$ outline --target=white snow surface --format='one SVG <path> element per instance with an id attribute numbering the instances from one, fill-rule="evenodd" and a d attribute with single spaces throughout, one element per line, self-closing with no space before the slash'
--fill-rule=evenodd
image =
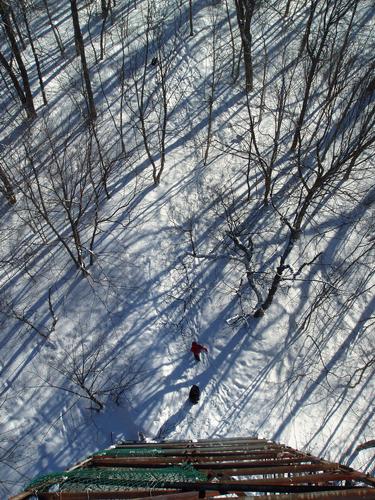
<path id="1" fill-rule="evenodd" d="M 29 213 L 21 192 L 16 189 L 17 204 L 1 203 L 1 344 L 0 455 L 2 496 L 21 490 L 34 476 L 66 468 L 89 454 L 124 439 L 136 439 L 140 430 L 149 439 L 190 439 L 249 436 L 271 439 L 373 473 L 374 459 L 371 450 L 356 452 L 356 446 L 374 438 L 373 320 L 374 316 L 373 162 L 355 171 L 345 186 L 319 199 L 292 251 L 283 280 L 270 308 L 261 319 L 251 316 L 259 303 L 247 282 L 243 256 L 227 235 L 233 224 L 248 228 L 238 238 L 252 237 L 254 247 L 252 264 L 259 289 L 264 298 L 287 242 L 288 228 L 272 204 L 264 207 L 261 169 L 255 165 L 246 179 L 249 132 L 242 71 L 234 84 L 231 75 L 231 50 L 225 2 L 194 2 L 194 36 L 189 37 L 187 2 L 155 2 L 154 20 L 163 20 L 166 37 L 163 54 L 172 64 L 167 81 L 170 114 L 166 131 L 166 162 L 159 186 L 155 186 L 140 131 L 134 85 L 143 76 L 146 2 L 118 2 L 106 29 L 104 60 L 95 63 L 93 45 L 99 54 L 100 25 L 99 2 L 80 6 L 80 21 L 85 28 L 92 8 L 92 38 L 83 30 L 98 113 L 98 134 L 108 158 L 115 159 L 109 180 L 110 199 L 101 199 L 100 226 L 94 249 L 95 259 L 85 278 L 47 226 Z M 77 165 L 84 155 L 84 103 L 82 95 L 79 59 L 75 57 L 68 2 L 50 2 L 67 54 L 62 60 L 41 7 L 30 14 L 45 72 L 48 105 L 43 108 L 30 47 L 23 53 L 30 69 L 38 116 L 29 131 L 24 127 L 18 103 L 7 98 L 3 81 L 0 85 L 4 121 L 0 132 L 1 154 L 8 167 L 18 162 L 26 169 L 23 144 L 27 141 L 38 147 L 41 184 L 47 198 L 52 188 L 47 166 L 52 164 L 48 133 L 59 151 L 68 135 L 71 146 L 65 161 Z M 263 42 L 268 41 L 268 92 L 258 133 L 266 145 L 275 125 L 272 113 L 280 86 L 281 46 L 290 58 L 298 49 L 297 39 L 307 16 L 305 9 L 297 10 L 293 22 L 283 18 L 279 7 L 258 15 L 254 30 L 254 109 L 259 113 L 262 84 Z M 293 176 L 283 162 L 275 166 L 274 200 L 286 218 L 297 195 L 292 186 Z M 72 378 L 73 368 L 90 372 L 89 384 L 108 387 L 129 379 L 129 385 L 116 401 L 115 390 L 97 396 L 105 405 L 101 412 Z M 121 153 L 118 129 L 120 122 L 122 36 L 125 32 L 125 155 Z M 213 103 L 213 131 L 207 162 L 203 162 L 207 136 L 207 119 L 214 57 L 217 65 Z M 158 105 L 161 85 L 157 68 L 147 65 L 147 98 Z M 157 149 L 156 113 L 150 114 L 148 123 L 156 165 L 161 165 Z M 189 349 L 194 339 L 209 348 L 197 364 Z M 198 384 L 202 392 L 200 403 L 192 407 L 187 399 L 191 385 Z M 55 224 L 64 229 L 66 220 L 48 197 Z M 370 3 L 363 2 L 363 38 L 373 30 L 365 15 Z M 287 124 L 279 147 L 286 159 L 290 137 Z M 239 48 L 236 20 L 230 4 L 231 21 Z M 157 42 L 152 41 L 149 58 L 157 51 Z M 83 232 L 88 242 L 91 235 L 88 222 Z"/>

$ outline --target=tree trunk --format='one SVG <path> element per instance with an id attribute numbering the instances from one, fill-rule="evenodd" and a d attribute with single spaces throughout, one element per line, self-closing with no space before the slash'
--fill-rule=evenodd
<path id="1" fill-rule="evenodd" d="M 299 59 L 302 55 L 304 51 L 310 36 L 311 29 L 317 5 L 317 0 L 314 0 L 311 2 L 309 16 L 307 22 L 306 27 L 301 43 L 298 54 Z"/>
<path id="2" fill-rule="evenodd" d="M 102 14 L 101 12 L 102 18 L 102 24 L 100 34 L 100 55 L 99 60 L 103 60 L 105 47 L 104 46 L 104 41 L 105 27 L 108 16 L 109 10 L 109 0 L 108 1 L 108 5 L 106 0 L 102 0 Z"/>
<path id="3" fill-rule="evenodd" d="M 12 27 L 11 22 L 9 15 L 9 9 L 6 3 L 2 0 L 0 0 L 0 13 L 4 26 L 5 30 L 11 46 L 11 48 L 17 62 L 20 72 L 23 84 L 25 101 L 24 104 L 28 117 L 28 118 L 32 118 L 36 117 L 36 112 L 34 106 L 28 75 L 20 53 Z M 3 66 L 5 64 L 2 62 Z M 16 92 L 20 95 L 18 91 Z M 12 79 L 14 84 L 13 77 Z"/>
<path id="4" fill-rule="evenodd" d="M 32 36 L 30 28 L 27 17 L 27 13 L 25 4 L 24 0 L 19 0 L 20 2 L 23 18 L 28 36 L 31 48 L 34 58 L 36 66 L 41 91 L 44 105 L 47 105 L 47 101 L 42 74 L 41 68 L 38 56 L 34 45 Z"/>
<path id="5" fill-rule="evenodd" d="M 0 164 L 0 179 L 3 185 L 3 189 L 0 188 L 3 192 L 5 196 L 8 201 L 12 205 L 16 203 L 16 198 L 13 189 L 12 185 L 8 176 L 1 166 Z"/>
<path id="6" fill-rule="evenodd" d="M 189 20 L 190 32 L 190 36 L 194 36 L 193 25 L 193 13 L 192 0 L 189 0 Z"/>
<path id="7" fill-rule="evenodd" d="M 74 32 L 76 47 L 79 55 L 81 59 L 82 69 L 87 97 L 87 102 L 89 113 L 90 121 L 93 122 L 96 120 L 97 116 L 91 85 L 88 68 L 85 55 L 84 44 L 82 35 L 79 23 L 77 4 L 76 0 L 70 0 Z"/>
<path id="8" fill-rule="evenodd" d="M 276 293 L 281 282 L 283 273 L 286 268 L 285 263 L 293 248 L 295 243 L 299 238 L 300 234 L 300 230 L 291 229 L 291 230 L 287 246 L 284 251 L 280 258 L 280 262 L 277 268 L 267 295 L 265 300 L 258 309 L 254 312 L 254 318 L 258 318 L 264 316 L 265 311 L 270 307 L 273 301 L 274 296 Z"/>
<path id="9" fill-rule="evenodd" d="M 0 64 L 4 67 L 11 79 L 15 89 L 21 101 L 23 107 L 27 110 L 26 105 L 26 98 L 23 90 L 19 83 L 17 78 L 10 65 L 0 50 Z"/>
<path id="10" fill-rule="evenodd" d="M 21 32 L 14 12 L 11 6 L 9 4 L 9 12 L 18 36 L 18 37 L 22 50 L 26 50 L 26 45 Z"/>
<path id="11" fill-rule="evenodd" d="M 57 44 L 62 56 L 66 55 L 65 54 L 65 50 L 58 31 L 56 27 L 53 22 L 51 14 L 49 8 L 47 0 L 43 0 L 43 4 L 44 4 L 49 22 L 50 25 Z"/>
<path id="12" fill-rule="evenodd" d="M 235 0 L 237 19 L 242 41 L 243 57 L 245 72 L 245 92 L 248 93 L 253 90 L 253 71 L 251 47 L 252 41 L 252 37 L 250 29 L 251 27 L 251 23 L 255 7 L 255 0 Z"/>
<path id="13" fill-rule="evenodd" d="M 107 19 L 109 11 L 110 4 L 110 0 L 101 0 L 101 15 L 103 19 Z"/>

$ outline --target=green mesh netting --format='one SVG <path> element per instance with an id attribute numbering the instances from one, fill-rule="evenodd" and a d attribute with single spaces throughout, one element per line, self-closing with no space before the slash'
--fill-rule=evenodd
<path id="1" fill-rule="evenodd" d="M 163 455 L 163 450 L 160 448 L 148 448 L 114 448 L 106 449 L 95 452 L 92 456 L 99 456 L 124 457 L 132 456 L 143 457 L 150 457 L 159 455 Z"/>
<path id="2" fill-rule="evenodd" d="M 80 469 L 50 474 L 38 477 L 26 486 L 26 490 L 30 490 L 36 493 L 52 492 L 75 491 L 95 491 L 122 490 L 128 488 L 163 488 L 166 483 L 175 482 L 187 482 L 206 481 L 206 476 L 189 464 L 180 466 L 157 468 L 115 468 L 103 467 Z"/>

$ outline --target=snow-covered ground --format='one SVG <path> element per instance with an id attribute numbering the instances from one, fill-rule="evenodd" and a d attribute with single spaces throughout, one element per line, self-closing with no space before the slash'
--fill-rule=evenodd
<path id="1" fill-rule="evenodd" d="M 349 57 L 358 76 L 373 59 L 371 2 L 362 2 L 336 25 L 344 33 L 353 13 L 349 54 L 324 52 L 325 61 L 316 76 L 302 135 L 308 145 L 293 154 L 290 145 L 303 94 L 302 78 L 309 66 L 309 57 L 295 62 L 309 16 L 309 2 L 270 2 L 256 11 L 252 24 L 255 89 L 246 97 L 241 60 L 236 78 L 240 41 L 233 2 L 193 1 L 194 36 L 189 36 L 189 3 L 169 0 L 127 2 L 118 0 L 105 26 L 105 57 L 100 61 L 100 2 L 82 2 L 79 12 L 98 115 L 95 133 L 87 127 L 79 59 L 75 57 L 69 2 L 48 1 L 66 49 L 65 59 L 59 54 L 42 2 L 35 2 L 30 18 L 44 72 L 48 105 L 43 108 L 30 47 L 23 51 L 31 77 L 38 117 L 27 127 L 16 99 L 11 100 L 3 78 L 0 82 L 2 112 L 0 162 L 14 183 L 17 203 L 11 206 L 1 197 L 0 321 L 1 325 L 0 455 L 2 496 L 20 490 L 33 476 L 69 466 L 94 451 L 122 439 L 136 439 L 140 430 L 150 439 L 190 439 L 238 436 L 262 436 L 373 473 L 374 459 L 371 450 L 359 451 L 355 447 L 374 438 L 374 166 L 370 143 L 346 179 L 336 170 L 313 200 L 281 271 L 277 269 L 290 241 L 290 228 L 314 179 L 317 158 L 326 170 L 356 138 L 365 117 L 372 121 L 373 101 L 354 101 L 362 109 L 342 111 L 353 89 L 330 100 L 334 112 L 326 132 L 320 132 L 329 114 L 329 61 Z M 160 166 L 164 90 L 167 102 L 165 165 L 158 186 L 153 181 L 152 162 L 146 152 L 139 109 L 142 81 L 145 89 L 143 115 L 150 154 L 157 170 Z M 77 217 L 85 274 L 76 267 L 68 251 L 75 252 L 70 215 Z M 272 302 L 263 317 L 252 317 L 266 298 L 278 271 L 283 276 Z M 189 349 L 194 339 L 209 347 L 197 364 Z M 187 400 L 191 385 L 198 384 L 203 392 L 199 405 L 191 406 Z M 265 203 L 265 164 L 272 164 L 271 193 Z M 278 140 L 275 136 L 283 95 L 286 103 Z M 320 36 L 318 20 L 309 37 Z M 107 194 L 100 179 L 108 171 Z M 235 55 L 233 63 L 230 27 L 233 31 Z M 250 125 L 253 119 L 257 151 Z M 324 142 L 325 155 L 316 153 Z M 149 13 L 151 26 L 147 32 L 146 20 Z M 285 17 L 285 4 L 292 9 Z"/>

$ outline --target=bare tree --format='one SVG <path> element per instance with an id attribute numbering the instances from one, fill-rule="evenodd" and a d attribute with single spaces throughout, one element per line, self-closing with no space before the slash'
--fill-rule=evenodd
<path id="1" fill-rule="evenodd" d="M 91 128 L 77 139 L 74 130 L 61 142 L 55 139 L 49 128 L 48 122 L 45 122 L 43 131 L 44 143 L 39 146 L 33 141 L 31 135 L 23 144 L 23 155 L 15 154 L 3 158 L 3 164 L 7 167 L 6 172 L 22 195 L 22 205 L 20 209 L 23 218 L 29 221 L 33 233 L 45 243 L 50 239 L 59 243 L 76 266 L 87 277 L 89 273 L 88 267 L 94 263 L 96 238 L 106 224 L 121 214 L 125 217 L 136 188 L 132 188 L 129 197 L 125 197 L 119 205 L 113 206 L 107 214 L 102 213 L 103 202 L 110 197 L 109 180 L 115 169 L 118 161 L 116 154 L 103 147 L 96 129 Z"/>
<path id="2" fill-rule="evenodd" d="M 65 49 L 59 32 L 56 24 L 53 20 L 49 6 L 48 1 L 49 0 L 42 0 L 45 8 L 51 29 L 58 47 L 62 56 L 64 57 L 65 53 Z"/>
<path id="3" fill-rule="evenodd" d="M 39 324 L 40 320 L 26 304 L 22 308 L 12 299 L 8 296 L 5 298 L 0 300 L 0 312 L 6 317 L 17 321 L 20 325 L 24 325 L 29 332 L 35 333 L 45 341 L 49 339 L 50 335 L 54 332 L 58 322 L 58 318 L 55 312 L 52 300 L 51 287 L 48 291 L 48 300 L 49 321 L 47 322 L 45 316 L 43 319 L 43 325 Z"/>
<path id="4" fill-rule="evenodd" d="M 80 334 L 76 336 L 72 345 L 60 346 L 53 356 L 47 356 L 45 363 L 51 369 L 48 377 L 38 372 L 37 376 L 49 387 L 63 391 L 83 400 L 88 400 L 93 410 L 102 411 L 106 405 L 111 399 L 115 404 L 120 405 L 129 392 L 143 378 L 143 365 L 129 353 L 124 356 L 118 346 L 106 340 L 95 343 L 91 343 L 85 340 L 86 336 L 80 325 Z"/>
<path id="5" fill-rule="evenodd" d="M 219 64 L 219 48 L 220 44 L 218 24 L 217 14 L 212 9 L 211 16 L 212 34 L 210 52 L 210 57 L 212 62 L 211 73 L 209 79 L 209 89 L 207 98 L 208 106 L 207 131 L 206 142 L 203 155 L 203 165 L 207 164 L 213 133 L 213 114 L 214 104 L 217 85 L 221 78 L 221 68 L 218 68 Z"/>
<path id="6" fill-rule="evenodd" d="M 23 19 L 26 29 L 30 45 L 34 58 L 37 72 L 44 105 L 46 105 L 47 101 L 42 73 L 41 67 L 38 55 L 35 46 L 28 19 L 27 14 L 27 10 L 26 5 L 24 0 L 19 0 Z"/>
<path id="7" fill-rule="evenodd" d="M 297 120 L 292 142 L 291 149 L 295 150 L 301 138 L 300 136 L 310 101 L 314 81 L 323 64 L 325 52 L 330 41 L 330 34 L 336 32 L 338 24 L 344 20 L 347 15 L 351 16 L 347 33 L 350 32 L 351 27 L 357 6 L 357 2 L 341 0 L 337 2 L 325 1 L 320 8 L 321 9 L 316 16 L 316 8 L 318 4 L 317 0 L 312 0 L 311 5 L 310 14 L 306 30 L 303 37 L 300 53 L 306 47 L 308 62 L 304 85 L 304 93 L 301 108 Z M 315 15 L 319 22 L 317 31 L 314 38 L 311 35 L 311 28 L 310 24 L 314 19 Z M 344 42 L 344 51 L 347 47 L 347 42 Z"/>
<path id="8" fill-rule="evenodd" d="M 368 69 L 363 75 L 358 75 L 356 80 L 352 79 L 348 89 L 346 85 L 342 88 L 343 96 L 351 95 L 346 106 L 342 107 L 342 96 L 339 92 L 330 101 L 330 106 L 322 110 L 318 120 L 314 122 L 312 136 L 315 149 L 314 160 L 314 166 L 310 165 L 312 160 L 310 151 L 311 143 L 304 145 L 300 144 L 296 161 L 299 185 L 292 187 L 298 195 L 293 210 L 294 215 L 290 218 L 273 202 L 273 206 L 288 229 L 289 235 L 266 298 L 261 307 L 254 314 L 259 317 L 270 306 L 283 278 L 284 271 L 289 267 L 287 261 L 305 226 L 317 215 L 324 205 L 324 201 L 327 195 L 334 196 L 342 185 L 363 162 L 374 156 L 375 135 L 373 132 L 375 124 L 375 107 L 370 104 L 368 95 L 366 91 L 370 76 Z M 349 113 L 351 117 L 350 124 L 346 119 Z M 286 210 L 290 213 L 290 207 Z M 350 192 L 345 195 L 350 196 Z"/>
<path id="9" fill-rule="evenodd" d="M 172 99 L 172 94 L 177 93 L 178 89 L 172 86 L 171 78 L 174 60 L 177 52 L 177 39 L 172 38 L 172 42 L 166 43 L 164 25 L 167 12 L 162 11 L 157 14 L 156 5 L 149 1 L 147 5 L 145 33 L 145 50 L 141 76 L 139 77 L 136 71 L 131 72 L 133 78 L 139 123 L 138 128 L 142 138 L 147 157 L 152 167 L 153 180 L 155 185 L 159 184 L 165 167 L 166 157 L 166 142 L 168 121 L 172 111 L 170 103 Z M 149 54 L 153 46 L 155 50 L 153 57 Z"/>

